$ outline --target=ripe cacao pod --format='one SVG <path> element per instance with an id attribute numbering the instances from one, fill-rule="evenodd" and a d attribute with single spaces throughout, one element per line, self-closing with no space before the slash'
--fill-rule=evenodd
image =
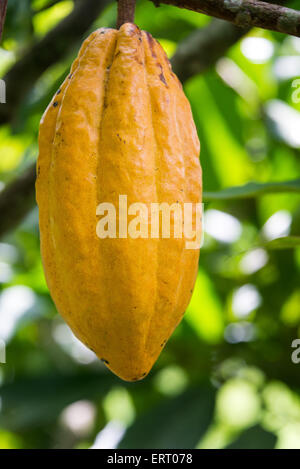
<path id="1" fill-rule="evenodd" d="M 101 239 L 96 234 L 97 221 L 96 208 L 102 202 L 112 203 L 118 208 L 120 194 L 127 195 L 128 203 L 199 203 L 201 199 L 201 170 L 199 160 L 199 143 L 189 103 L 160 44 L 149 33 L 139 30 L 134 24 L 126 23 L 119 29 L 98 29 L 84 42 L 68 76 L 48 107 L 41 121 L 36 185 L 40 219 L 41 252 L 47 282 L 56 307 L 78 338 L 98 355 L 113 372 L 124 380 L 135 381 L 147 375 L 173 331 L 180 321 L 189 302 L 196 277 L 199 250 L 185 249 L 185 238 L 133 238 Z"/>

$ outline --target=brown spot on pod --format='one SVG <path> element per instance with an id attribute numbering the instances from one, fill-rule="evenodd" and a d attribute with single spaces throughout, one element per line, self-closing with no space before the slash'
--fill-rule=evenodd
<path id="1" fill-rule="evenodd" d="M 155 58 L 157 57 L 155 52 L 154 49 L 155 42 L 152 36 L 149 32 L 146 32 L 147 39 L 148 41 L 152 56 Z"/>
<path id="2" fill-rule="evenodd" d="M 163 68 L 161 64 L 159 63 L 157 63 L 157 65 L 161 71 L 160 75 L 159 76 L 160 80 L 168 87 L 163 71 Z"/>
<path id="3" fill-rule="evenodd" d="M 131 24 L 129 29 L 128 30 L 129 34 L 132 35 L 136 33 L 140 33 L 140 29 L 134 24 Z"/>
<path id="4" fill-rule="evenodd" d="M 165 81 L 165 77 L 162 71 L 161 74 L 159 76 L 160 80 L 167 86 L 168 86 L 166 80 Z"/>
<path id="5" fill-rule="evenodd" d="M 140 65 L 144 65 L 143 61 L 140 60 L 138 56 L 133 57 L 135 58 L 136 62 Z"/>

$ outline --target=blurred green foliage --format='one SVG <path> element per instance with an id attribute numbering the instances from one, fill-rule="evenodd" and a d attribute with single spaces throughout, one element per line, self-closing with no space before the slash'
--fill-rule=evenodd
<path id="1" fill-rule="evenodd" d="M 6 363 L 0 365 L 0 448 L 277 448 L 300 448 L 300 393 L 299 365 L 292 362 L 292 341 L 299 336 L 300 314 L 300 163 L 300 102 L 296 102 L 294 81 L 300 77 L 300 39 L 254 29 L 203 75 L 194 76 L 184 86 L 191 103 L 202 147 L 201 154 L 205 195 L 205 240 L 201 251 L 199 272 L 192 300 L 182 323 L 175 332 L 151 373 L 144 381 L 132 384 L 123 382 L 111 374 L 74 337 L 57 313 L 48 292 L 42 269 L 39 248 L 38 215 L 36 207 L 15 231 L 2 238 L 0 244 L 0 338 L 6 342 Z M 30 91 L 13 122 L 0 128 L 0 183 L 4 186 L 35 160 L 37 153 L 38 122 L 50 98 L 66 74 L 79 46 L 79 40 L 69 55 L 46 71 Z M 4 74 L 37 41 L 73 10 L 73 1 L 28 0 L 8 2 L 7 18 L 0 56 L 0 74 Z M 210 19 L 202 15 L 172 7 L 155 8 L 152 3 L 143 0 L 138 3 L 136 22 L 160 40 L 170 56 L 176 51 L 177 44 L 198 28 L 206 27 Z M 115 25 L 116 5 L 109 4 L 91 28 Z"/>

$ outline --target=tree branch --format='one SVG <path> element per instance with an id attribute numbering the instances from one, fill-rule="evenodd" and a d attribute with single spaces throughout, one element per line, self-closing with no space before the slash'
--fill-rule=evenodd
<path id="1" fill-rule="evenodd" d="M 19 106 L 27 94 L 38 79 L 49 67 L 56 63 L 64 57 L 78 40 L 90 27 L 104 8 L 112 0 L 82 0 L 75 3 L 74 10 L 54 28 L 40 41 L 35 44 L 8 72 L 4 78 L 6 85 L 6 98 L 7 104 L 0 106 L 0 125 L 12 121 Z"/>
<path id="2" fill-rule="evenodd" d="M 175 54 L 171 60 L 173 70 L 181 80 L 183 82 L 195 74 L 203 73 L 209 68 L 214 65 L 219 58 L 225 55 L 226 51 L 240 39 L 250 31 L 250 27 L 243 28 L 234 25 L 229 22 L 217 19 L 213 19 L 207 27 L 199 29 L 190 34 L 186 39 L 179 43 Z M 288 0 L 276 0 L 272 3 L 281 4 L 286 4 Z"/>
<path id="3" fill-rule="evenodd" d="M 248 28 L 253 27 L 257 27 L 300 37 L 300 12 L 296 10 L 273 4 L 254 0 L 158 0 L 152 0 L 153 4 L 163 3 L 187 9 L 204 14 L 229 21 L 237 26 Z"/>
<path id="4" fill-rule="evenodd" d="M 0 42 L 1 40 L 3 31 L 6 15 L 7 8 L 7 4 L 8 0 L 0 0 Z"/>
<path id="5" fill-rule="evenodd" d="M 209 68 L 215 64 L 217 60 L 225 54 L 227 50 L 249 31 L 249 28 L 243 28 L 237 27 L 225 21 L 215 19 L 206 27 L 195 31 L 180 43 L 175 54 L 171 60 L 173 70 L 182 82 L 186 81 L 187 79 L 196 74 L 204 73 Z"/>
<path id="6" fill-rule="evenodd" d="M 17 226 L 27 213 L 31 210 L 35 203 L 35 190 L 36 166 L 34 163 L 32 166 L 8 185 L 5 189 L 0 192 L 0 237 Z"/>
<path id="7" fill-rule="evenodd" d="M 118 0 L 118 10 L 117 25 L 117 29 L 118 29 L 125 23 L 134 23 L 136 0 Z"/>

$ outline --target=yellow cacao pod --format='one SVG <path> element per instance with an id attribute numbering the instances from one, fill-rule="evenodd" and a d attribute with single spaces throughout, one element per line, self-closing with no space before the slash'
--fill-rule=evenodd
<path id="1" fill-rule="evenodd" d="M 119 29 L 98 29 L 84 42 L 68 76 L 48 107 L 41 121 L 40 129 L 36 187 L 40 218 L 41 253 L 47 282 L 56 307 L 78 338 L 98 355 L 113 372 L 124 380 L 133 381 L 141 379 L 147 375 L 173 331 L 181 320 L 190 299 L 197 272 L 199 249 L 186 249 L 186 237 L 121 237 L 101 239 L 96 232 L 99 217 L 95 212 L 100 203 L 108 202 L 119 209 L 119 195 L 127 195 L 127 204 L 144 203 L 147 207 L 153 203 L 201 203 L 201 170 L 199 160 L 199 143 L 189 103 L 160 44 L 149 33 L 139 30 L 134 24 L 126 23 Z"/>

